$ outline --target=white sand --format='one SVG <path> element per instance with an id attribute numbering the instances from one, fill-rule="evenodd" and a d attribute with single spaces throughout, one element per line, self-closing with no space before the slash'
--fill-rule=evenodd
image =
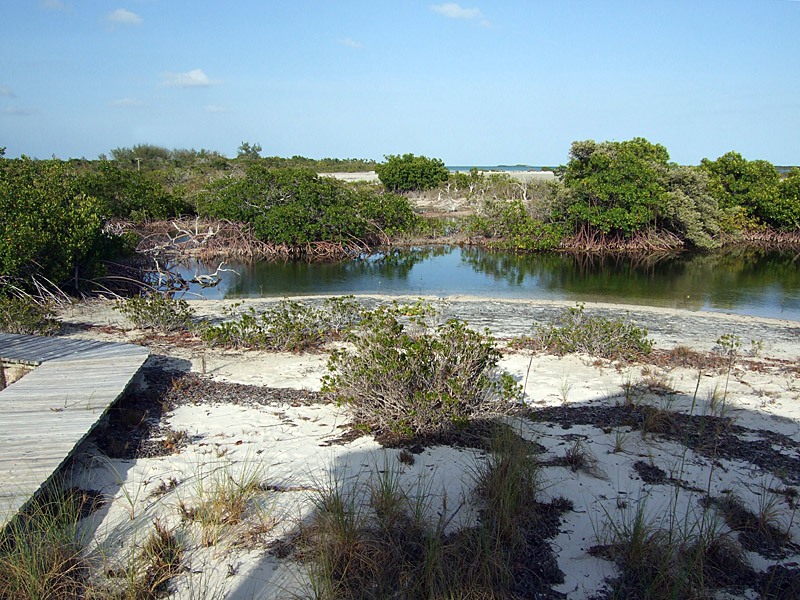
<path id="1" fill-rule="evenodd" d="M 177 528 L 186 547 L 185 560 L 190 571 L 175 580 L 175 597 L 278 598 L 301 592 L 307 575 L 303 566 L 265 553 L 264 545 L 291 532 L 311 512 L 313 491 L 329 483 L 332 470 L 347 482 L 364 482 L 371 472 L 389 465 L 402 470 L 402 480 L 409 490 L 423 486 L 435 511 L 446 497 L 450 512 L 462 502 L 466 503 L 451 528 L 472 522 L 476 509 L 468 500 L 474 464 L 482 459 L 479 451 L 442 447 L 426 448 L 412 467 L 397 462 L 397 450 L 384 450 L 369 436 L 344 444 L 323 445 L 342 434 L 347 416 L 333 405 L 297 406 L 247 406 L 205 403 L 181 406 L 163 419 L 174 431 L 186 431 L 191 441 L 184 450 L 171 456 L 130 461 L 104 458 L 88 443 L 73 475 L 79 486 L 99 490 L 114 500 L 86 521 L 98 555 L 111 561 L 135 550 L 154 518 Z M 723 459 L 712 461 L 676 443 L 619 428 L 606 432 L 592 425 L 575 425 L 566 430 L 556 423 L 513 422 L 523 434 L 547 448 L 543 460 L 561 457 L 578 439 L 597 462 L 591 473 L 554 466 L 543 468 L 542 500 L 562 496 L 573 501 L 574 510 L 564 515 L 558 536 L 551 541 L 566 581 L 556 588 L 572 599 L 585 598 L 600 589 L 604 578 L 616 575 L 614 563 L 590 556 L 587 549 L 603 541 L 609 519 L 618 523 L 631 516 L 640 502 L 654 519 L 675 515 L 692 523 L 700 518 L 703 493 L 665 484 L 645 484 L 632 466 L 639 460 L 657 466 L 673 477 L 719 497 L 731 489 L 753 510 L 770 497 L 769 487 L 782 487 L 778 477 L 747 462 Z M 602 406 L 623 403 L 625 386 L 660 379 L 676 391 L 669 397 L 638 391 L 634 401 L 696 414 L 710 414 L 722 410 L 710 400 L 727 390 L 724 410 L 741 426 L 778 432 L 800 443 L 800 383 L 793 368 L 800 353 L 800 341 L 786 342 L 780 322 L 712 315 L 722 326 L 734 322 L 745 341 L 749 324 L 762 335 L 773 330 L 768 356 L 755 359 L 761 370 L 736 365 L 730 374 L 701 373 L 690 369 L 665 370 L 653 367 L 645 374 L 643 365 L 621 366 L 584 356 L 557 357 L 525 352 L 507 352 L 500 365 L 525 386 L 525 401 L 535 406 Z M 203 547 L 197 528 L 181 523 L 179 504 L 193 504 L 216 472 L 235 477 L 254 468 L 268 484 L 295 491 L 271 492 L 270 528 L 255 548 L 234 546 L 243 530 L 226 531 L 216 546 Z M 319 390 L 327 357 L 323 354 L 280 354 L 175 348 L 153 343 L 154 361 L 167 368 L 190 368 L 216 380 L 266 386 Z M 113 325 L 124 325 L 124 319 L 103 303 L 73 309 L 64 316 L 66 321 Z M 707 332 L 686 331 L 684 341 L 667 332 L 656 340 L 657 347 L 669 348 L 680 342 L 711 347 Z M 800 526 L 782 498 L 776 499 L 777 514 L 796 542 L 800 542 Z M 755 568 L 764 569 L 776 563 L 794 564 L 800 557 L 790 553 L 783 560 L 768 560 L 754 553 L 746 554 Z M 120 339 L 119 332 L 94 330 L 73 335 Z M 219 313 L 220 303 L 197 302 L 198 313 Z M 658 309 L 651 314 L 679 322 L 684 314 Z M 152 492 L 174 479 L 176 488 L 156 497 Z M 128 341 L 142 340 L 142 332 L 130 331 L 120 335 Z M 797 459 L 797 449 L 785 448 L 785 453 Z M 494 329 L 508 327 L 508 322 L 499 322 Z M 623 451 L 613 452 L 619 440 Z"/>

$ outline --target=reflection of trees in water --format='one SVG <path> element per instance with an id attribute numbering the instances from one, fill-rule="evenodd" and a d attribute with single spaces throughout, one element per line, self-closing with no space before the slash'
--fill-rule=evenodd
<path id="1" fill-rule="evenodd" d="M 433 257 L 443 256 L 453 251 L 451 246 L 429 246 L 416 248 L 391 248 L 368 256 L 363 259 L 374 270 L 380 270 L 380 275 L 389 279 L 406 279 L 414 266 L 423 261 Z"/>
<path id="2" fill-rule="evenodd" d="M 791 254 L 754 248 L 735 248 L 727 252 L 695 254 L 574 254 L 558 253 L 517 255 L 480 249 L 464 249 L 461 258 L 476 270 L 516 287 L 523 285 L 526 279 L 531 280 L 540 288 L 582 296 L 636 299 L 661 299 L 688 308 L 701 308 L 708 300 L 714 307 L 733 307 L 744 298 L 764 293 L 767 288 L 777 287 L 784 295 L 796 295 L 800 290 L 800 273 L 797 256 Z"/>
<path id="3" fill-rule="evenodd" d="M 348 287 L 358 288 L 357 282 L 378 279 L 404 281 L 417 263 L 432 257 L 445 255 L 453 250 L 448 247 L 426 247 L 409 249 L 391 248 L 344 261 L 328 262 L 282 261 L 258 261 L 238 263 L 232 267 L 242 275 L 231 282 L 226 295 L 232 297 L 260 296 L 267 294 L 326 293 L 337 290 L 346 291 Z"/>

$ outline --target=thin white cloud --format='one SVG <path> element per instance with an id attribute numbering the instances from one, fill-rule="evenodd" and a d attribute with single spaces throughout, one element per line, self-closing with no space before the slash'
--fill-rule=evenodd
<path id="1" fill-rule="evenodd" d="M 211 113 L 226 113 L 230 111 L 226 107 L 218 105 L 206 105 L 204 108 L 205 111 Z"/>
<path id="2" fill-rule="evenodd" d="M 364 45 L 359 42 L 355 41 L 348 37 L 343 39 L 339 40 L 340 43 L 348 47 L 355 48 L 362 48 L 363 46 Z"/>
<path id="3" fill-rule="evenodd" d="M 63 3 L 63 0 L 40 0 L 39 4 L 42 9 L 56 11 L 61 11 L 65 12 L 71 10 L 71 5 Z"/>
<path id="4" fill-rule="evenodd" d="M 431 10 L 449 18 L 455 19 L 472 20 L 485 18 L 479 8 L 463 8 L 457 3 L 449 2 L 438 5 L 431 5 Z"/>
<path id="5" fill-rule="evenodd" d="M 144 102 L 140 99 L 127 97 L 128 98 L 123 98 L 114 100 L 111 104 L 115 107 L 122 108 L 138 108 L 144 106 Z"/>
<path id="6" fill-rule="evenodd" d="M 15 98 L 16 96 L 12 89 L 8 86 L 0 86 L 0 97 L 2 97 Z"/>
<path id="7" fill-rule="evenodd" d="M 15 116 L 30 116 L 35 114 L 37 112 L 33 109 L 26 108 L 20 107 L 6 107 L 3 109 L 3 113 L 8 115 Z"/>
<path id="8" fill-rule="evenodd" d="M 167 87 L 206 87 L 218 84 L 220 80 L 212 80 L 200 69 L 195 69 L 185 73 L 165 73 L 162 77 L 162 81 L 161 85 Z"/>
<path id="9" fill-rule="evenodd" d="M 137 14 L 123 8 L 119 8 L 110 13 L 107 17 L 107 20 L 111 23 L 117 25 L 140 25 L 144 20 Z"/>

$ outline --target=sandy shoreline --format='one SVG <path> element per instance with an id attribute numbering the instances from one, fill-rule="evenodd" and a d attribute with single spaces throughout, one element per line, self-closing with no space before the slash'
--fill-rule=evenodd
<path id="1" fill-rule="evenodd" d="M 744 357 L 730 372 L 642 364 L 622 365 L 578 355 L 561 357 L 506 350 L 500 366 L 525 386 L 525 401 L 538 410 L 558 411 L 540 422 L 517 421 L 520 433 L 544 446 L 542 478 L 543 501 L 562 495 L 575 506 L 562 517 L 557 536 L 550 541 L 565 581 L 553 588 L 571 599 L 587 598 L 602 588 L 604 579 L 618 573 L 614 563 L 588 553 L 603 538 L 606 518 L 623 519 L 643 501 L 653 519 L 666 514 L 691 515 L 699 512 L 699 500 L 707 493 L 716 498 L 734 489 L 753 510 L 770 489 L 800 489 L 800 384 L 794 367 L 800 355 L 800 323 L 733 315 L 587 303 L 586 312 L 606 316 L 628 313 L 637 324 L 648 328 L 658 350 L 668 350 L 680 344 L 702 352 L 711 351 L 722 334 L 739 335 Z M 288 535 L 311 511 L 309 488 L 317 488 L 335 471 L 349 481 L 362 480 L 385 464 L 396 466 L 410 489 L 423 477 L 433 498 L 468 498 L 472 468 L 484 455 L 476 450 L 435 446 L 424 449 L 412 466 L 397 462 L 398 450 L 385 449 L 369 436 L 330 445 L 346 429 L 347 415 L 334 405 L 232 403 L 206 397 L 176 407 L 159 418 L 158 426 L 185 433 L 188 442 L 179 452 L 161 457 L 126 459 L 105 456 L 91 440 L 82 449 L 73 481 L 83 489 L 97 489 L 112 500 L 86 523 L 99 550 L 113 556 L 135 547 L 138 529 L 158 518 L 180 531 L 186 545 L 185 560 L 191 572 L 174 581 L 174 597 L 194 598 L 201 587 L 223 598 L 282 598 L 304 590 L 304 566 L 268 553 L 269 544 Z M 68 309 L 61 318 L 76 327 L 70 335 L 149 344 L 154 355 L 147 367 L 177 375 L 188 371 L 213 382 L 317 391 L 326 368 L 327 353 L 299 354 L 217 350 L 171 344 L 137 331 L 123 331 L 126 320 L 106 303 L 96 302 Z M 264 467 L 263 476 L 272 489 L 298 490 L 272 494 L 274 522 L 254 547 L 238 548 L 228 538 L 209 548 L 197 542 L 197 531 L 181 520 L 176 504 L 194 501 L 199 483 L 220 470 L 238 472 L 257 464 Z M 741 449 L 734 443 L 728 455 L 713 456 L 701 449 L 689 449 L 673 438 L 642 433 L 627 425 L 601 423 L 633 395 L 637 406 L 666 408 L 677 413 L 714 416 L 723 411 L 740 427 Z M 573 303 L 457 297 L 440 302 L 444 317 L 458 316 L 475 329 L 487 327 L 501 339 L 530 332 L 533 322 L 545 322 Z M 788 548 L 779 557 L 744 551 L 756 571 L 800 562 L 797 549 Z M 595 460 L 592 471 L 574 470 L 558 462 L 577 439 Z M 792 511 L 779 495 L 778 519 L 798 543 L 800 532 Z M 190 301 L 199 318 L 218 319 L 225 301 Z M 261 310 L 278 299 L 249 299 L 239 308 Z M 462 513 L 452 526 L 466 526 L 476 515 L 474 507 Z M 752 441 L 770 452 L 759 456 L 745 451 Z M 387 298 L 361 295 L 358 300 L 370 306 Z M 644 477 L 644 462 L 665 477 Z M 749 356 L 752 340 L 761 341 L 759 356 Z M 154 489 L 175 480 L 166 493 L 154 495 Z M 302 297 L 301 302 L 321 302 L 323 297 Z M 726 597 L 751 598 L 744 592 Z M 571 417 L 557 416 L 569 408 Z"/>

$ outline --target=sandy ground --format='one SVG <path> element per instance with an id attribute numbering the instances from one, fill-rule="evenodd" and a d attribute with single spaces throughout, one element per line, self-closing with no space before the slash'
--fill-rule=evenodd
<path id="1" fill-rule="evenodd" d="M 608 316 L 625 314 L 649 331 L 657 349 L 668 350 L 681 345 L 702 352 L 722 351 L 716 341 L 724 334 L 740 336 L 742 353 L 730 371 L 640 364 L 622 365 L 579 355 L 561 357 L 506 349 L 501 364 L 524 388 L 525 402 L 536 408 L 574 409 L 573 414 L 592 415 L 629 402 L 694 415 L 722 415 L 734 418 L 739 442 L 757 444 L 761 454 L 733 451 L 724 455 L 692 450 L 674 439 L 588 418 L 551 417 L 513 423 L 523 435 L 543 445 L 542 500 L 565 496 L 574 507 L 562 517 L 558 535 L 550 541 L 565 580 L 554 589 L 572 599 L 588 598 L 619 572 L 613 563 L 588 553 L 590 548 L 606 540 L 610 525 L 630 519 L 639 505 L 656 522 L 675 515 L 680 522 L 696 522 L 702 513 L 701 498 L 735 494 L 754 512 L 769 502 L 777 522 L 799 543 L 800 529 L 791 504 L 792 490 L 800 490 L 800 388 L 796 368 L 800 350 L 800 323 L 729 315 L 599 304 L 586 306 L 587 312 Z M 185 434 L 188 442 L 178 453 L 152 458 L 121 459 L 104 456 L 91 439 L 82 447 L 71 476 L 78 487 L 100 491 L 111 501 L 86 520 L 95 556 L 107 562 L 134 553 L 155 518 L 181 532 L 188 571 L 173 582 L 175 598 L 282 598 L 305 593 L 306 572 L 303 566 L 265 551 L 269 543 L 290 534 L 312 512 L 311 490 L 322 488 L 334 472 L 347 483 L 364 482 L 371 473 L 389 465 L 400 470 L 407 489 L 425 489 L 433 507 L 444 498 L 467 505 L 450 527 L 463 526 L 474 520 L 477 509 L 469 504 L 470 475 L 483 455 L 475 450 L 436 446 L 423 449 L 412 466 L 397 461 L 398 450 L 384 449 L 368 435 L 345 443 L 330 443 L 344 432 L 348 416 L 333 404 L 278 403 L 269 405 L 198 401 L 163 414 L 160 425 Z M 129 329 L 125 318 L 100 301 L 67 309 L 61 319 L 77 327 L 70 335 L 148 344 L 153 354 L 147 366 L 198 373 L 214 381 L 317 391 L 326 369 L 327 353 L 292 354 L 211 350 L 195 346 L 182 347 L 149 338 L 144 332 Z M 240 477 L 253 470 L 270 485 L 270 511 L 257 544 L 236 545 L 247 535 L 235 527 L 223 532 L 215 545 L 203 546 L 201 534 L 181 520 L 179 505 L 196 504 L 213 477 Z M 440 303 L 445 317 L 458 316 L 477 329 L 487 327 L 500 339 L 528 333 L 535 322 L 548 322 L 570 303 L 449 297 Z M 800 560 L 796 545 L 773 553 L 744 550 L 757 572 L 781 564 L 793 569 Z M 224 301 L 192 301 L 198 318 L 219 319 Z M 584 449 L 591 467 L 572 469 L 561 460 L 576 443 Z M 275 300 L 251 299 L 238 309 L 262 310 Z M 742 589 L 719 597 L 750 598 L 754 594 Z M 384 300 L 379 297 L 361 297 L 367 306 Z"/>

